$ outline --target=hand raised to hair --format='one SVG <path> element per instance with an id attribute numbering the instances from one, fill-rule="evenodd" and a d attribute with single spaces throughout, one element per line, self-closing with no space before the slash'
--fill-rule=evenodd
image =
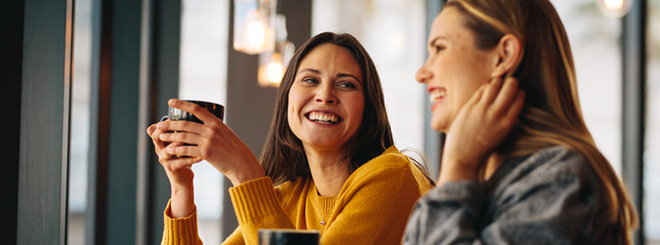
<path id="1" fill-rule="evenodd" d="M 525 92 L 518 88 L 518 81 L 514 78 L 508 78 L 504 81 L 500 78 L 494 78 L 486 84 L 482 85 L 461 109 L 452 123 L 447 133 L 438 185 L 451 181 L 458 181 L 468 179 L 476 180 L 479 169 L 493 151 L 497 148 L 510 132 L 516 121 L 524 105 Z"/>
<path id="2" fill-rule="evenodd" d="M 166 146 L 165 150 L 168 154 L 188 156 L 194 160 L 186 160 L 186 158 L 182 158 L 176 161 L 171 161 L 172 164 L 187 164 L 196 159 L 202 159 L 207 161 L 219 171 L 229 178 L 233 185 L 237 185 L 250 180 L 265 176 L 264 171 L 257 159 L 246 144 L 238 138 L 239 137 L 216 116 L 193 103 L 175 99 L 172 99 L 167 102 L 171 106 L 191 113 L 197 117 L 203 124 L 187 121 L 165 121 L 157 124 L 157 128 L 165 133 L 161 133 L 159 137 L 161 141 L 173 143 Z"/>

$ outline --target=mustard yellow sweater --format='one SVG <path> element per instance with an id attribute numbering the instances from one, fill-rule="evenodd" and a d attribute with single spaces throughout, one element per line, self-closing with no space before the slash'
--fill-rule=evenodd
<path id="1" fill-rule="evenodd" d="M 418 168 L 404 155 L 393 146 L 380 155 L 361 166 L 348 178 L 337 196 L 331 197 L 319 196 L 313 180 L 300 178 L 295 181 L 288 181 L 274 188 L 270 177 L 256 179 L 231 188 L 229 191 L 239 224 L 235 232 L 222 243 L 225 244 L 258 244 L 258 230 L 264 228 L 282 228 L 321 231 L 321 244 L 400 244 L 408 218 L 417 199 L 430 189 L 431 185 Z M 196 211 L 188 217 L 177 219 L 169 218 L 170 208 L 168 203 L 164 217 L 165 224 L 162 244 L 202 244 L 197 232 Z"/>

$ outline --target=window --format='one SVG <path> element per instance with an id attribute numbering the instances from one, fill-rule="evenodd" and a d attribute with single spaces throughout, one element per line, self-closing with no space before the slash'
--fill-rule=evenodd
<path id="1" fill-rule="evenodd" d="M 67 239 L 69 244 L 85 244 L 85 213 L 87 206 L 87 190 L 89 158 L 88 157 L 89 149 L 90 109 L 91 77 L 92 39 L 92 21 L 91 17 L 92 7 L 92 2 L 89 0 L 75 0 L 74 48 L 74 68 L 72 88 L 71 119 L 70 158 L 68 231 Z"/>
<path id="2" fill-rule="evenodd" d="M 423 85 L 416 82 L 413 75 L 421 66 L 425 58 L 426 28 L 426 1 L 422 0 L 403 1 L 397 0 L 355 1 L 350 0 L 324 1 L 317 0 L 312 3 L 312 35 L 327 31 L 342 33 L 350 33 L 358 39 L 369 53 L 375 64 L 379 74 L 383 88 L 386 106 L 393 133 L 396 146 L 400 149 L 410 147 L 423 151 L 424 137 L 424 103 L 429 100 Z"/>
<path id="3" fill-rule="evenodd" d="M 551 0 L 558 12 L 564 24 L 571 46 L 576 69 L 578 90 L 584 118 L 597 146 L 609 161 L 620 176 L 621 170 L 621 81 L 622 73 L 621 62 L 622 58 L 620 42 L 621 32 L 621 23 L 619 19 L 608 18 L 599 11 L 596 1 L 590 0 L 565 1 Z"/>
<path id="4" fill-rule="evenodd" d="M 226 105 L 226 76 L 227 58 L 229 1 L 201 0 L 183 0 L 181 27 L 180 75 L 179 94 L 180 99 L 203 100 Z M 221 236 L 220 219 L 222 215 L 222 183 L 225 177 L 206 161 L 193 165 L 195 193 L 195 203 L 197 208 L 200 238 L 207 244 L 218 244 L 222 243 Z"/>
<path id="5" fill-rule="evenodd" d="M 644 219 L 645 225 L 645 233 L 648 244 L 660 244 L 660 189 L 656 188 L 660 185 L 660 0 L 651 0 L 647 2 L 648 11 L 647 48 L 647 73 L 646 94 L 647 102 L 646 110 L 647 114 L 646 121 L 644 159 L 644 213 L 639 215 Z"/>

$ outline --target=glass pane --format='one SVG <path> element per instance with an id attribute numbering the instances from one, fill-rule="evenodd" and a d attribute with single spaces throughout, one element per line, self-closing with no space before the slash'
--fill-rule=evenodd
<path id="1" fill-rule="evenodd" d="M 183 4 L 181 29 L 180 77 L 179 98 L 184 99 L 189 99 L 209 101 L 226 105 L 226 97 L 227 35 L 228 31 L 229 0 L 183 0 Z M 193 165 L 195 192 L 195 202 L 197 206 L 199 234 L 205 244 L 220 244 L 222 208 L 222 187 L 223 175 L 205 161 L 197 164 Z"/>
<path id="2" fill-rule="evenodd" d="M 616 171 L 620 176 L 621 162 L 621 80 L 622 75 L 620 38 L 621 34 L 621 23 L 619 19 L 608 18 L 600 12 L 595 0 L 576 0 L 572 1 L 556 0 L 551 0 L 558 12 L 564 24 L 571 46 L 576 67 L 578 91 L 585 121 L 598 147 L 613 166 Z"/>
<path id="3" fill-rule="evenodd" d="M 87 190 L 89 139 L 90 109 L 90 82 L 91 76 L 90 72 L 91 62 L 91 41 L 92 37 L 91 28 L 91 18 L 92 4 L 90 0 L 78 0 L 75 2 L 74 47 L 74 66 L 72 96 L 71 121 L 71 140 L 69 195 L 68 234 L 68 244 L 85 244 L 85 215 L 87 194 Z"/>
<path id="4" fill-rule="evenodd" d="M 414 75 L 425 59 L 426 27 L 426 1 L 420 0 L 401 1 L 397 0 L 382 0 L 364 1 L 342 0 L 333 1 L 317 0 L 313 2 L 312 23 L 312 35 L 327 31 L 342 33 L 349 33 L 355 36 L 367 50 L 374 61 L 381 80 L 384 92 L 388 114 L 394 136 L 395 143 L 399 149 L 410 147 L 423 150 L 424 111 L 424 104 L 428 99 L 423 85 L 415 82 Z"/>
<path id="5" fill-rule="evenodd" d="M 650 0 L 648 3 L 648 27 L 647 31 L 648 35 L 647 68 L 647 116 L 645 136 L 646 140 L 644 155 L 644 205 L 645 211 L 643 215 L 645 226 L 645 232 L 647 240 L 647 244 L 660 244 L 660 189 L 657 187 L 660 186 L 660 0 Z"/>

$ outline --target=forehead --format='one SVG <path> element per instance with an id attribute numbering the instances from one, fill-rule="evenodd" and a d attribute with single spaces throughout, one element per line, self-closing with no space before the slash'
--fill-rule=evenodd
<path id="1" fill-rule="evenodd" d="M 454 7 L 445 7 L 441 12 L 435 19 L 432 25 L 429 37 L 429 40 L 432 40 L 436 38 L 441 37 L 452 40 L 455 39 L 472 38 L 472 35 L 464 24 L 464 20 L 459 10 Z"/>
<path id="2" fill-rule="evenodd" d="M 361 68 L 354 56 L 348 49 L 334 44 L 324 43 L 313 48 L 301 61 L 298 71 L 305 68 L 312 68 L 329 72 L 334 73 L 340 72 L 345 73 L 349 72 L 354 75 L 362 75 Z"/>

